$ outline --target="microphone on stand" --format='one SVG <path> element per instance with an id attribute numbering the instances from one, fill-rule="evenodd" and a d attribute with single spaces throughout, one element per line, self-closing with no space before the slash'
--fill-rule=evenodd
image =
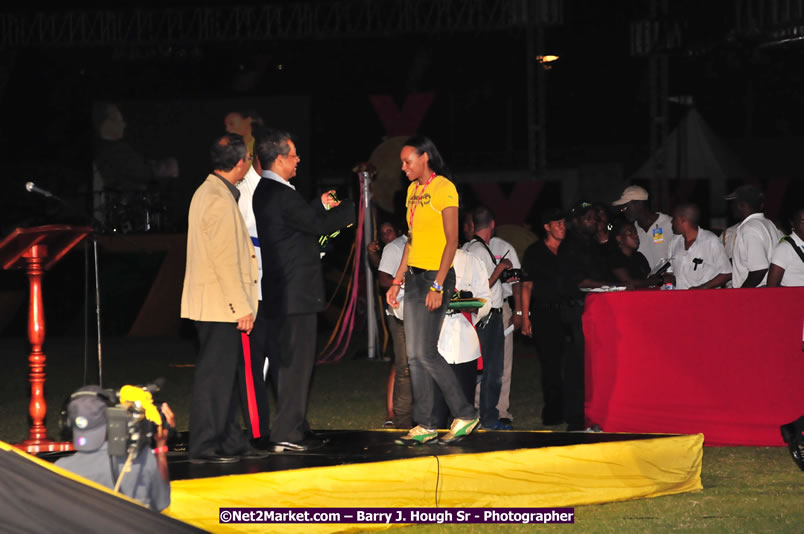
<path id="1" fill-rule="evenodd" d="M 25 183 L 25 188 L 28 192 L 35 193 L 39 194 L 48 198 L 53 198 L 57 200 L 62 200 L 52 193 L 35 185 L 33 182 L 30 181 Z"/>

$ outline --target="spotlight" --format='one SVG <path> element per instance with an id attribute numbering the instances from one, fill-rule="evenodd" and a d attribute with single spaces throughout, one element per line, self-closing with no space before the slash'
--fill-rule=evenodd
<path id="1" fill-rule="evenodd" d="M 543 63 L 541 64 L 557 61 L 560 57 L 556 55 L 540 55 L 535 57 L 535 60 L 539 63 Z"/>
<path id="2" fill-rule="evenodd" d="M 552 68 L 552 64 L 558 60 L 560 56 L 554 55 L 535 55 L 535 61 L 541 65 L 544 70 L 549 70 Z"/>

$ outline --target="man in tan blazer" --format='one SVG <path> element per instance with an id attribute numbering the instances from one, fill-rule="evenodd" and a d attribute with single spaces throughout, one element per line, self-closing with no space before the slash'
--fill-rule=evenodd
<path id="1" fill-rule="evenodd" d="M 266 456 L 251 448 L 239 423 L 239 403 L 237 369 L 238 360 L 244 358 L 244 350 L 257 313 L 259 280 L 256 254 L 237 203 L 239 192 L 234 185 L 242 180 L 250 165 L 251 157 L 242 137 L 237 134 L 226 134 L 217 139 L 211 147 L 210 154 L 214 170 L 197 189 L 191 201 L 188 221 L 187 259 L 181 306 L 181 317 L 193 320 L 198 331 L 200 346 L 194 379 L 190 418 L 189 457 L 191 462 L 231 463 L 240 459 Z"/>

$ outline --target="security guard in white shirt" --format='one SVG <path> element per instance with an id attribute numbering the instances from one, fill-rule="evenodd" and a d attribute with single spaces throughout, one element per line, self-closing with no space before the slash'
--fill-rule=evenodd
<path id="1" fill-rule="evenodd" d="M 672 230 L 676 236 L 670 244 L 670 262 L 674 273 L 665 276 L 665 280 L 674 278 L 675 287 L 679 289 L 705 289 L 721 287 L 732 277 L 732 268 L 720 239 L 713 233 L 698 226 L 700 215 L 698 207 L 692 204 L 682 204 L 675 208 L 672 220 Z"/>
<path id="2" fill-rule="evenodd" d="M 790 222 L 792 230 L 775 248 L 771 260 L 768 276 L 768 287 L 787 286 L 804 286 L 804 206 L 794 212 Z"/>

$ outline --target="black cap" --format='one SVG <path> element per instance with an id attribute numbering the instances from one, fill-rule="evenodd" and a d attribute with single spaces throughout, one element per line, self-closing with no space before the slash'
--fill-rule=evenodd
<path id="1" fill-rule="evenodd" d="M 72 428 L 73 436 L 73 443 L 76 450 L 88 452 L 96 450 L 102 446 L 106 438 L 106 426 L 107 422 L 106 413 L 107 404 L 102 396 L 102 389 L 98 386 L 91 385 L 82 387 L 71 395 L 71 400 L 68 406 L 68 414 Z"/>
<path id="2" fill-rule="evenodd" d="M 571 216 L 576 217 L 582 216 L 584 215 L 593 208 L 592 204 L 588 202 L 582 202 L 571 208 L 570 212 Z"/>
<path id="3" fill-rule="evenodd" d="M 542 225 L 561 220 L 566 218 L 566 214 L 561 209 L 557 208 L 548 208 L 540 214 L 540 222 Z"/>
<path id="4" fill-rule="evenodd" d="M 762 191 L 753 185 L 743 185 L 738 187 L 724 198 L 727 200 L 736 200 L 745 201 L 753 205 L 761 201 L 763 197 Z"/>

